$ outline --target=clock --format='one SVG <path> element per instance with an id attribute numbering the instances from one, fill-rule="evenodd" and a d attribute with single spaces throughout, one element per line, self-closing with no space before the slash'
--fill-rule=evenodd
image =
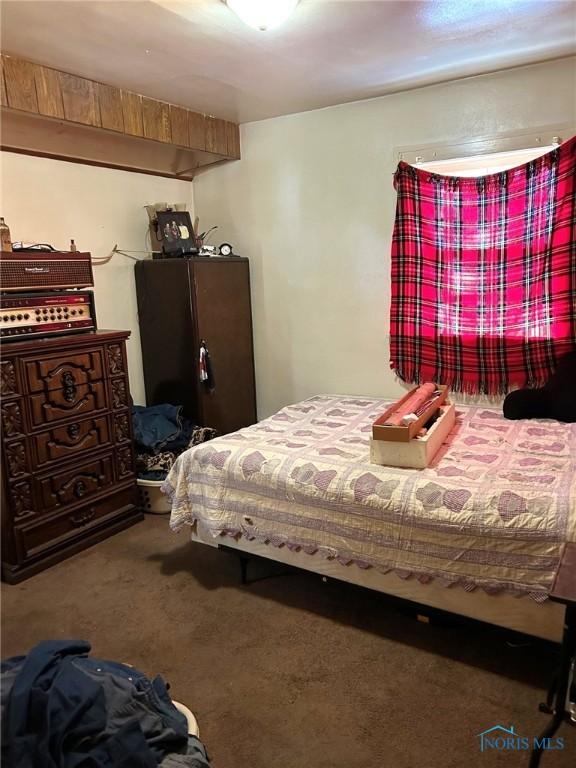
<path id="1" fill-rule="evenodd" d="M 228 243 L 224 243 L 219 246 L 219 251 L 221 256 L 228 256 L 233 255 L 233 250 L 232 246 Z"/>

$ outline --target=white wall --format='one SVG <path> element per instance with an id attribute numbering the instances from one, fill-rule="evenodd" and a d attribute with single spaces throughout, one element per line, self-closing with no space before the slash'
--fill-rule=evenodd
<path id="1" fill-rule="evenodd" d="M 457 143 L 477 137 L 576 121 L 576 79 L 574 58 L 406 92 L 372 100 L 248 124 L 241 129 L 242 160 L 203 173 L 194 180 L 195 206 L 203 227 L 219 223 L 216 241 L 230 240 L 238 252 L 251 258 L 252 288 L 259 417 L 265 417 L 283 405 L 320 392 L 334 392 L 394 396 L 402 391 L 389 368 L 388 332 L 390 247 L 395 201 L 392 179 L 396 147 L 442 142 Z"/>
<path id="2" fill-rule="evenodd" d="M 115 244 L 126 250 L 144 250 L 150 246 L 146 241 L 148 220 L 144 205 L 156 202 L 187 202 L 192 211 L 192 183 L 160 177 L 3 152 L 0 156 L 1 190 L 0 212 L 10 227 L 12 239 L 30 242 L 46 242 L 65 250 L 73 237 L 80 250 L 89 250 L 94 257 L 107 256 Z M 98 327 L 105 329 L 127 329 L 133 331 L 128 343 L 129 374 L 132 395 L 137 405 L 145 403 L 134 277 L 134 261 L 116 254 L 108 264 L 94 267 L 96 304 Z"/>

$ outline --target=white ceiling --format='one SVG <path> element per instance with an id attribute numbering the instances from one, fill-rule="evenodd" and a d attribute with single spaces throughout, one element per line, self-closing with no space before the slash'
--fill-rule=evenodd
<path id="1" fill-rule="evenodd" d="M 567 0 L 302 0 L 287 23 L 275 30 L 262 32 L 247 27 L 219 0 L 3 0 L 2 5 L 2 48 L 4 52 L 231 120 L 244 122 L 377 96 L 397 90 L 571 54 L 576 51 L 576 2 Z"/>

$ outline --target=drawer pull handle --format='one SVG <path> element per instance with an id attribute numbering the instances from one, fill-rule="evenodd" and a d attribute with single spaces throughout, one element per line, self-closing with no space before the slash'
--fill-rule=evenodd
<path id="1" fill-rule="evenodd" d="M 94 507 L 91 507 L 90 509 L 70 515 L 70 518 L 69 518 L 73 525 L 78 526 L 86 525 L 89 521 L 93 519 L 96 511 Z"/>
<path id="2" fill-rule="evenodd" d="M 64 399 L 68 402 L 72 402 L 75 400 L 77 391 L 76 384 L 75 380 L 73 376 L 70 372 L 66 372 L 62 374 L 61 382 L 62 386 Z"/>
<path id="3" fill-rule="evenodd" d="M 77 481 L 74 487 L 74 493 L 77 498 L 80 498 L 85 495 L 85 494 L 87 490 L 86 485 L 83 481 L 79 480 L 80 481 Z"/>
<path id="4" fill-rule="evenodd" d="M 67 431 L 68 435 L 72 440 L 76 440 L 78 438 L 80 431 L 80 425 L 76 423 L 69 425 Z"/>

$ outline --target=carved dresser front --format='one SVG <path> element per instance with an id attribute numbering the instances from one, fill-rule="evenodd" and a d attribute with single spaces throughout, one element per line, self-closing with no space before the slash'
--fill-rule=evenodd
<path id="1" fill-rule="evenodd" d="M 0 376 L 2 441 L 2 575 L 5 580 L 14 583 L 138 521 L 143 516 L 137 507 L 132 436 L 131 405 L 125 345 L 129 332 L 98 331 L 49 339 L 3 343 Z"/>

